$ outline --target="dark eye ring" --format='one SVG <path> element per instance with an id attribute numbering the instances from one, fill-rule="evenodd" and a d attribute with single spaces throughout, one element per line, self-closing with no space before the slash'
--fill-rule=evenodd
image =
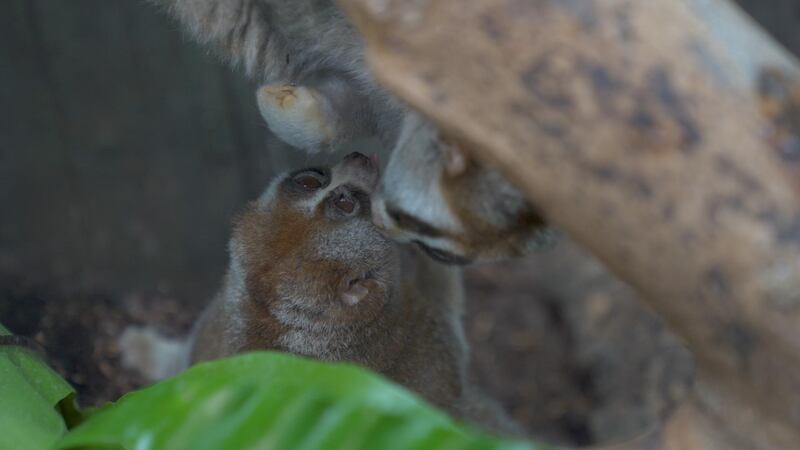
<path id="1" fill-rule="evenodd" d="M 338 209 L 347 214 L 352 214 L 356 207 L 356 201 L 349 197 L 342 194 L 337 197 L 334 201 L 334 204 Z"/>
<path id="2" fill-rule="evenodd" d="M 320 189 L 324 184 L 320 174 L 316 171 L 308 171 L 295 175 L 293 178 L 293 182 L 299 186 L 307 190 L 311 191 Z"/>

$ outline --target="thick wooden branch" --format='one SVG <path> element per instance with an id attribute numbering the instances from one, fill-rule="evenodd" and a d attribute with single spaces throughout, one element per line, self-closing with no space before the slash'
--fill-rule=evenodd
<path id="1" fill-rule="evenodd" d="M 597 255 L 622 278 L 632 284 L 685 341 L 696 356 L 700 372 L 696 394 L 656 438 L 663 448 L 795 448 L 800 440 L 800 96 L 797 63 L 730 4 L 722 0 L 414 0 L 340 0 L 365 37 L 368 58 L 382 83 L 475 150 L 475 155 L 501 168 L 552 221 Z"/>

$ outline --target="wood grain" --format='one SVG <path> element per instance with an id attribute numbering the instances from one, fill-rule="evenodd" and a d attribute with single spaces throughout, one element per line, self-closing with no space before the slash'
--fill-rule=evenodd
<path id="1" fill-rule="evenodd" d="M 343 0 L 342 4 L 365 36 L 368 58 L 381 82 L 476 151 L 477 157 L 500 168 L 550 219 L 604 261 L 617 275 L 637 288 L 649 304 L 683 338 L 696 357 L 700 371 L 695 395 L 661 432 L 660 448 L 792 448 L 800 439 L 800 191 L 795 153 L 800 127 L 778 124 L 765 107 L 765 79 L 777 72 L 790 82 L 777 101 L 791 111 L 798 72 L 796 61 L 728 3 L 720 0 L 649 0 L 565 0 L 407 1 Z"/>

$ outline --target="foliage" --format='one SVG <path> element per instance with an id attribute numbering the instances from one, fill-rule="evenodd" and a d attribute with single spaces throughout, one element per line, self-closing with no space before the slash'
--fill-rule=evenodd
<path id="1" fill-rule="evenodd" d="M 14 346 L 0 346 L 0 450 L 38 450 L 50 448 L 68 429 L 62 415 L 74 411 L 73 390 L 63 379 L 46 365 L 37 354 L 27 348 Z M 0 335 L 8 335 L 9 331 L 0 324 Z"/>
<path id="2" fill-rule="evenodd" d="M 323 363 L 285 354 L 264 352 L 248 354 L 198 365 L 173 378 L 124 396 L 119 401 L 81 417 L 74 407 L 74 391 L 64 380 L 44 364 L 35 352 L 18 346 L 0 346 L 0 450 L 144 449 L 195 450 L 283 449 L 314 450 L 352 449 L 411 450 L 423 449 L 532 450 L 539 448 L 533 444 L 500 440 L 455 422 L 408 391 L 364 369 L 352 365 Z M 68 425 L 75 425 L 82 419 L 81 424 L 68 431 Z M 9 333 L 0 325 L 0 335 Z"/>
<path id="3" fill-rule="evenodd" d="M 322 363 L 280 353 L 253 353 L 195 366 L 179 376 L 125 396 L 115 404 L 96 413 L 59 442 L 57 449 L 102 448 L 192 450 L 217 449 L 277 449 L 322 450 L 347 449 L 413 450 L 417 449 L 532 450 L 538 448 L 531 444 L 498 440 L 482 433 L 459 425 L 409 392 L 363 369 L 350 365 Z"/>

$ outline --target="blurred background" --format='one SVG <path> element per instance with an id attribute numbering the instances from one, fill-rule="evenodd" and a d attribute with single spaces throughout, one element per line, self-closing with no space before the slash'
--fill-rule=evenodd
<path id="1" fill-rule="evenodd" d="M 0 321 L 15 332 L 33 337 L 45 346 L 53 365 L 79 389 L 81 402 L 87 405 L 111 400 L 144 382 L 137 374 L 120 367 L 116 338 L 128 324 L 151 324 L 167 335 L 182 336 L 217 288 L 227 264 L 226 246 L 232 217 L 249 200 L 255 198 L 274 173 L 306 163 L 306 157 L 270 136 L 255 107 L 254 88 L 244 77 L 189 40 L 169 18 L 142 0 L 7 0 L 0 21 L 0 227 Z M 511 413 L 535 433 L 558 442 L 583 444 L 627 437 L 667 412 L 685 390 L 692 373 L 690 358 L 659 321 L 637 304 L 633 292 L 610 278 L 598 264 L 565 241 L 554 249 L 521 262 L 469 269 L 467 329 L 474 349 L 474 378 L 502 400 Z M 741 4 L 791 50 L 800 54 L 800 3 L 796 0 L 740 0 Z"/>

